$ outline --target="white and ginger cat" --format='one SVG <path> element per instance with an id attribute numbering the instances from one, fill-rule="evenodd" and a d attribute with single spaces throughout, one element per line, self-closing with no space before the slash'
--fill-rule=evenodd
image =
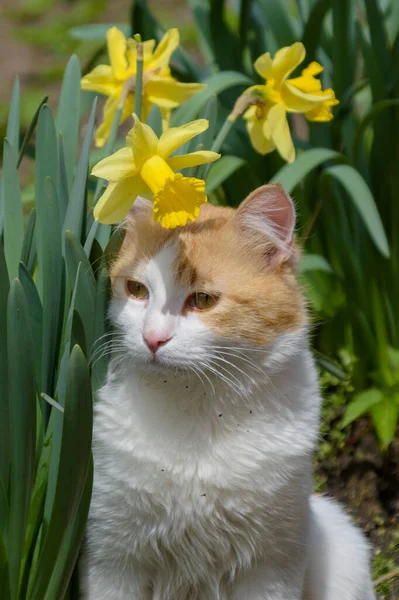
<path id="1" fill-rule="evenodd" d="M 94 440 L 95 478 L 83 563 L 84 597 L 90 600 L 371 600 L 375 598 L 369 572 L 369 550 L 365 539 L 335 502 L 312 493 L 312 456 L 318 436 L 320 398 L 316 371 L 308 345 L 306 305 L 296 278 L 293 239 L 295 212 L 293 203 L 280 186 L 268 184 L 253 192 L 237 210 L 203 204 L 199 220 L 175 231 L 164 229 L 152 220 L 152 204 L 138 198 L 127 220 L 125 241 L 112 270 L 113 296 L 109 314 L 117 332 L 106 384 L 100 392 L 95 411 Z"/>

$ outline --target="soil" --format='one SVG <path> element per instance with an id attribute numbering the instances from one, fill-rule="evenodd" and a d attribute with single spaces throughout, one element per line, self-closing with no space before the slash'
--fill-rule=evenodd
<path id="1" fill-rule="evenodd" d="M 350 511 L 353 517 L 369 538 L 373 548 L 374 558 L 374 579 L 393 570 L 399 565 L 399 439 L 395 440 L 386 453 L 382 453 L 377 444 L 375 436 L 367 420 L 361 420 L 354 426 L 351 437 L 345 440 L 341 448 L 334 447 L 329 455 L 316 461 L 316 472 L 321 485 L 321 491 L 328 494 L 342 502 Z M 399 576 L 377 587 L 379 598 L 387 600 L 399 600 Z"/>

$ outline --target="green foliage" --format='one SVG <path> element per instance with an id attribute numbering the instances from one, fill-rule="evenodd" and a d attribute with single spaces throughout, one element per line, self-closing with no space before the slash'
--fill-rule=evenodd
<path id="1" fill-rule="evenodd" d="M 107 293 L 106 255 L 103 250 L 109 239 L 109 231 L 100 228 L 88 239 L 90 214 L 87 204 L 88 164 L 94 125 L 95 101 L 86 127 L 85 138 L 80 146 L 80 65 L 73 56 L 66 70 L 56 120 L 47 104 L 41 103 L 22 144 L 19 137 L 20 99 L 18 80 L 14 87 L 4 148 L 1 212 L 3 216 L 0 241 L 0 587 L 4 600 L 59 600 L 67 594 L 83 536 L 90 503 L 93 469 L 91 454 L 92 419 L 92 377 L 96 387 L 103 381 L 104 364 L 89 371 L 88 360 L 94 340 L 105 332 L 105 316 Z M 35 208 L 24 217 L 18 173 L 18 155 L 22 159 L 35 134 Z M 96 266 L 91 263 L 91 249 L 96 244 Z"/>

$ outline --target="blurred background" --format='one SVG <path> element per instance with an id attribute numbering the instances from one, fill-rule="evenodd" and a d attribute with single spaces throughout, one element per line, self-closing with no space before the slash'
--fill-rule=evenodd
<path id="1" fill-rule="evenodd" d="M 241 120 L 223 147 L 225 175 L 213 171 L 211 202 L 236 206 L 253 188 L 269 181 L 281 181 L 296 200 L 299 218 L 297 237 L 304 253 L 299 272 L 312 310 L 312 341 L 319 367 L 324 400 L 320 445 L 315 458 L 316 490 L 330 493 L 345 503 L 370 538 L 374 549 L 374 577 L 382 580 L 377 589 L 382 599 L 399 599 L 399 577 L 390 576 L 399 564 L 399 441 L 398 437 L 399 387 L 399 0 L 199 0 L 111 0 L 0 0 L 0 138 L 5 137 L 14 78 L 18 74 L 21 85 L 21 140 L 27 130 L 38 107 L 47 95 L 49 107 L 57 108 L 65 65 L 72 53 L 78 54 L 83 74 L 98 64 L 108 63 L 104 34 L 109 25 L 118 24 L 128 33 L 142 33 L 143 39 L 158 38 L 170 27 L 178 27 L 185 52 L 172 61 L 173 74 L 183 81 L 207 81 L 217 96 L 218 131 L 244 85 L 237 83 L 217 88 L 218 73 L 225 70 L 243 74 L 256 83 L 260 82 L 252 63 L 261 54 L 302 40 L 307 50 L 306 64 L 317 59 L 325 68 L 322 78 L 324 88 L 332 87 L 340 103 L 330 124 L 308 123 L 301 114 L 290 119 L 298 160 L 287 166 L 276 153 L 263 157 L 254 153 Z M 34 205 L 34 142 L 30 143 L 18 171 L 25 210 Z M 83 93 L 82 123 L 86 123 L 92 95 Z M 192 104 L 180 114 L 195 118 L 198 114 Z M 100 155 L 95 150 L 90 162 L 97 161 Z"/>

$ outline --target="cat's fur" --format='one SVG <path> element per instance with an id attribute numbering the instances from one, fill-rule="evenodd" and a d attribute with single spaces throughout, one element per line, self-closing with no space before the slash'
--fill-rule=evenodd
<path id="1" fill-rule="evenodd" d="M 95 481 L 83 564 L 85 597 L 93 600 L 372 600 L 374 596 L 368 567 L 369 553 L 366 541 L 335 501 L 312 495 L 312 455 L 318 434 L 320 399 L 315 367 L 308 348 L 306 308 L 296 277 L 292 238 L 295 218 L 292 202 L 279 186 L 265 186 L 254 192 L 238 210 L 203 205 L 199 220 L 175 231 L 164 230 L 151 220 L 151 205 L 138 200 L 128 220 L 125 242 L 112 270 L 113 292 L 110 315 L 118 333 L 106 385 L 102 388 L 96 406 L 94 434 Z M 188 311 L 183 302 L 191 292 L 204 290 L 221 296 L 215 307 L 205 312 Z M 139 280 L 149 288 L 148 301 L 133 299 L 126 294 L 125 278 Z M 142 336 L 149 332 L 170 340 L 159 348 L 154 358 Z"/>

